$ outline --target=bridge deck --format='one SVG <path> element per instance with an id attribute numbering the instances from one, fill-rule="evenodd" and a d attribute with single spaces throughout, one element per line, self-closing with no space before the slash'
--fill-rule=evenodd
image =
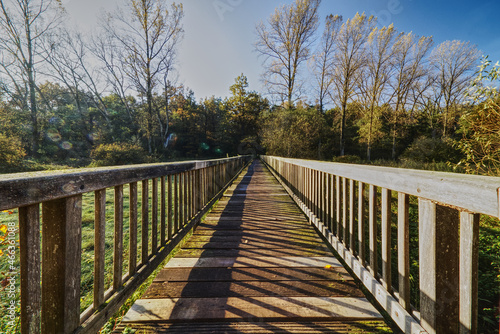
<path id="1" fill-rule="evenodd" d="M 380 314 L 366 299 L 354 280 L 327 248 L 301 212 L 270 173 L 261 163 L 256 161 L 242 174 L 201 224 L 197 228 L 193 236 L 157 276 L 147 291 L 132 307 L 124 318 L 120 327 L 126 326 L 141 329 L 140 333 L 342 333 L 370 333 L 388 330 Z"/>

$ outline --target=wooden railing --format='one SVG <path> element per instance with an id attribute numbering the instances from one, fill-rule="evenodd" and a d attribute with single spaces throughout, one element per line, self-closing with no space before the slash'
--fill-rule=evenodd
<path id="1" fill-rule="evenodd" d="M 67 172 L 25 173 L 0 176 L 0 210 L 19 208 L 21 287 L 21 332 L 26 334 L 43 333 L 96 333 L 158 266 L 203 216 L 249 160 L 248 155 L 232 158 L 216 160 L 75 170 Z M 94 245 L 94 270 L 93 303 L 84 313 L 80 312 L 80 291 L 82 248 L 82 195 L 93 191 L 95 200 Z M 114 193 L 114 207 L 113 270 L 111 287 L 105 291 L 105 249 L 106 191 L 109 187 Z M 124 250 L 124 188 L 127 184 L 129 209 L 128 232 L 129 249 Z M 138 220 L 138 182 L 141 187 L 141 218 Z M 123 252 L 128 251 L 128 271 L 124 273 Z M 138 254 L 138 227 L 140 227 L 141 254 Z"/>
<path id="2" fill-rule="evenodd" d="M 500 178 L 358 165 L 342 164 L 264 156 L 262 160 L 268 165 L 313 223 L 402 330 L 406 333 L 477 333 L 479 213 L 499 218 L 499 200 Z M 416 310 L 410 300 L 410 207 L 418 216 L 418 258 L 411 258 L 419 264 L 418 272 L 419 306 Z M 392 283 L 395 276 L 398 282 L 397 287 Z M 391 231 L 393 220 L 397 226 Z M 397 262 L 391 259 L 396 254 Z"/>

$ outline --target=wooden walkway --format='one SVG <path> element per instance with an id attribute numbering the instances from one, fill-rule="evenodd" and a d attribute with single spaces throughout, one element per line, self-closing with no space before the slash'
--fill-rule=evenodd
<path id="1" fill-rule="evenodd" d="M 128 326 L 140 330 L 136 333 L 375 333 L 389 331 L 378 311 L 366 299 L 354 280 L 323 243 L 300 210 L 266 168 L 256 160 L 237 180 L 202 223 L 197 228 L 193 236 L 157 276 L 145 294 L 136 302 L 125 316 L 120 327 Z"/>

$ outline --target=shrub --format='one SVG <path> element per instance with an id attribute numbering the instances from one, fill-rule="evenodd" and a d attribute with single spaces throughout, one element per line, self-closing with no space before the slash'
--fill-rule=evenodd
<path id="1" fill-rule="evenodd" d="M 110 144 L 102 144 L 91 150 L 92 166 L 110 166 L 145 163 L 151 161 L 151 159 L 143 148 L 138 145 L 127 143 L 114 143 Z"/>
<path id="2" fill-rule="evenodd" d="M 457 162 L 461 155 L 459 151 L 454 148 L 452 140 L 445 138 L 442 139 L 438 138 L 419 137 L 413 141 L 413 142 L 404 152 L 401 157 L 402 161 L 408 160 L 427 163 L 434 162 Z"/>
<path id="3" fill-rule="evenodd" d="M 8 137 L 4 134 L 0 134 L 0 169 L 10 169 L 20 164 L 26 154 L 26 153 L 19 138 Z"/>
<path id="4" fill-rule="evenodd" d="M 361 164 L 362 163 L 362 159 L 358 156 L 354 155 L 346 155 L 342 156 L 335 157 L 331 160 L 334 162 L 343 163 L 357 164 Z"/>

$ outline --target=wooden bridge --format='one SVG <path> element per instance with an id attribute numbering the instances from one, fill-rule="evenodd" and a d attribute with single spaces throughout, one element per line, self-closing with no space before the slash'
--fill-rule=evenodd
<path id="1" fill-rule="evenodd" d="M 500 217 L 500 178 L 288 159 L 265 156 L 248 167 L 251 157 L 242 156 L 227 159 L 56 172 L 0 175 L 0 210 L 18 210 L 20 235 L 20 290 L 21 300 L 20 333 L 96 333 L 152 273 L 183 243 L 183 247 L 161 270 L 144 296 L 133 305 L 121 324 L 156 332 L 280 333 L 377 332 L 386 328 L 379 311 L 383 308 L 394 324 L 406 333 L 477 333 L 479 214 Z M 82 210 L 88 203 L 88 194 L 93 194 L 94 225 L 92 304 L 81 310 L 81 299 L 88 293 L 82 285 L 82 262 L 90 256 L 82 251 Z M 193 237 L 185 240 L 195 227 Z M 111 263 L 105 257 L 113 253 Z M 335 250 L 338 260 L 329 250 Z"/>
<path id="2" fill-rule="evenodd" d="M 197 228 L 194 234 L 175 257 L 169 261 L 140 300 L 136 301 L 122 321 L 123 325 L 153 333 L 160 331 L 182 333 L 245 333 L 278 333 L 375 332 L 386 327 L 379 312 L 366 299 L 354 280 L 326 246 L 293 201 L 262 163 L 256 161 L 244 171 L 211 212 Z"/>

